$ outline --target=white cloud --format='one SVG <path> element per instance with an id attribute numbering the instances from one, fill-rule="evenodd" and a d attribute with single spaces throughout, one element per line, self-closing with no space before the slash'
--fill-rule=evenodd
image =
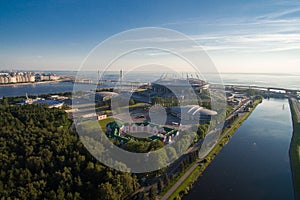
<path id="1" fill-rule="evenodd" d="M 300 7 L 295 7 L 297 8 L 293 8 L 280 11 L 274 12 L 258 17 L 258 19 L 265 19 L 263 18 L 270 19 L 274 19 L 286 16 L 286 15 L 291 14 L 297 12 L 299 12 L 300 11 Z"/>

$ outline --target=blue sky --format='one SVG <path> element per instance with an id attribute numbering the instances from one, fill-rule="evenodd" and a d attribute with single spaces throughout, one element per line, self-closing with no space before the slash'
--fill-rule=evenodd
<path id="1" fill-rule="evenodd" d="M 112 35 L 129 29 L 143 27 L 160 27 L 173 29 L 189 36 L 205 49 L 221 72 L 272 72 L 287 73 L 300 72 L 300 1 L 261 1 L 257 0 L 249 1 L 234 1 L 230 0 L 224 1 L 147 1 L 136 0 L 130 1 L 57 1 L 13 1 L 0 0 L 0 69 L 76 70 L 89 51 L 99 43 Z"/>

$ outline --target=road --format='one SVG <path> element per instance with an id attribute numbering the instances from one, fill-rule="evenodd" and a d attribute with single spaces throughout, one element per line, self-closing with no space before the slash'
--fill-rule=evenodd
<path id="1" fill-rule="evenodd" d="M 193 171 L 199 164 L 207 155 L 215 146 L 220 141 L 226 136 L 227 136 L 230 131 L 239 123 L 243 115 L 242 115 L 240 116 L 239 116 L 238 120 L 234 120 L 236 121 L 230 126 L 233 127 L 227 130 L 227 131 L 223 133 L 218 142 L 214 145 L 207 151 L 205 155 L 201 156 L 202 157 L 198 159 L 196 163 L 192 165 L 192 166 L 172 187 L 168 191 L 161 199 L 162 200 L 167 200 L 176 190 L 186 179 Z"/>
<path id="2" fill-rule="evenodd" d="M 292 98 L 290 99 L 293 101 L 294 109 L 296 113 L 298 123 L 300 123 L 300 103 L 296 100 L 298 99 Z"/>
<path id="3" fill-rule="evenodd" d="M 160 199 L 163 200 L 167 200 L 175 191 L 187 178 L 193 171 L 198 165 L 198 162 L 197 162 L 176 182 L 170 190 L 168 190 L 168 192 Z"/>

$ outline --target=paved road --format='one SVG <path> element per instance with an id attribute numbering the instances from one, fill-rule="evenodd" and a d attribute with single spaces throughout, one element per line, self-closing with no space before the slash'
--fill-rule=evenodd
<path id="1" fill-rule="evenodd" d="M 192 166 L 173 186 L 161 199 L 162 200 L 167 200 L 175 191 L 187 178 L 198 165 L 198 162 Z"/>
<path id="2" fill-rule="evenodd" d="M 205 155 L 204 155 L 194 164 L 193 165 L 176 183 L 176 184 L 171 187 L 168 191 L 161 199 L 162 200 L 167 200 L 175 191 L 186 179 L 199 164 L 207 155 L 215 146 L 220 141 L 226 136 L 227 136 L 230 131 L 239 123 L 243 115 L 240 115 L 238 120 L 234 120 L 236 121 L 230 126 L 233 128 L 228 129 L 224 134 L 223 132 L 222 137 L 220 137 L 219 141 L 208 150 Z"/>

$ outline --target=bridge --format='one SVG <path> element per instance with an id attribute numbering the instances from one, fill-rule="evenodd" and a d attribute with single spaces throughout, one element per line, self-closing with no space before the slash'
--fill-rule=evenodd
<path id="1" fill-rule="evenodd" d="M 94 85 L 101 85 L 108 84 L 116 86 L 128 86 L 126 87 L 133 86 L 140 86 L 149 84 L 150 83 L 145 83 L 137 81 L 127 81 L 111 80 L 100 80 L 97 82 L 92 81 L 94 80 L 86 79 L 75 79 L 77 80 L 72 80 L 73 83 L 87 84 Z"/>
<path id="2" fill-rule="evenodd" d="M 300 93 L 300 88 L 299 90 L 297 89 L 289 89 L 278 87 L 272 87 L 258 86 L 254 86 L 238 85 L 225 85 L 226 87 L 237 88 L 254 89 L 264 90 L 269 91 L 273 90 L 280 91 L 285 91 L 286 94 L 290 94 L 297 95 L 297 93 Z"/>
<path id="3" fill-rule="evenodd" d="M 85 84 L 96 85 L 100 86 L 101 85 L 105 85 L 108 87 L 122 87 L 133 88 L 140 87 L 146 85 L 150 85 L 150 83 L 141 82 L 137 81 L 111 80 L 100 80 L 97 82 L 95 82 L 90 79 L 85 79 L 81 78 L 83 79 L 72 79 L 71 81 L 75 83 Z M 290 89 L 278 87 L 259 86 L 249 85 L 251 86 L 244 85 L 226 84 L 223 86 L 231 88 L 251 89 L 264 90 L 270 92 L 275 92 L 271 90 L 280 91 L 284 91 L 286 95 L 287 94 L 293 95 L 297 96 L 300 92 L 300 89 Z"/>

